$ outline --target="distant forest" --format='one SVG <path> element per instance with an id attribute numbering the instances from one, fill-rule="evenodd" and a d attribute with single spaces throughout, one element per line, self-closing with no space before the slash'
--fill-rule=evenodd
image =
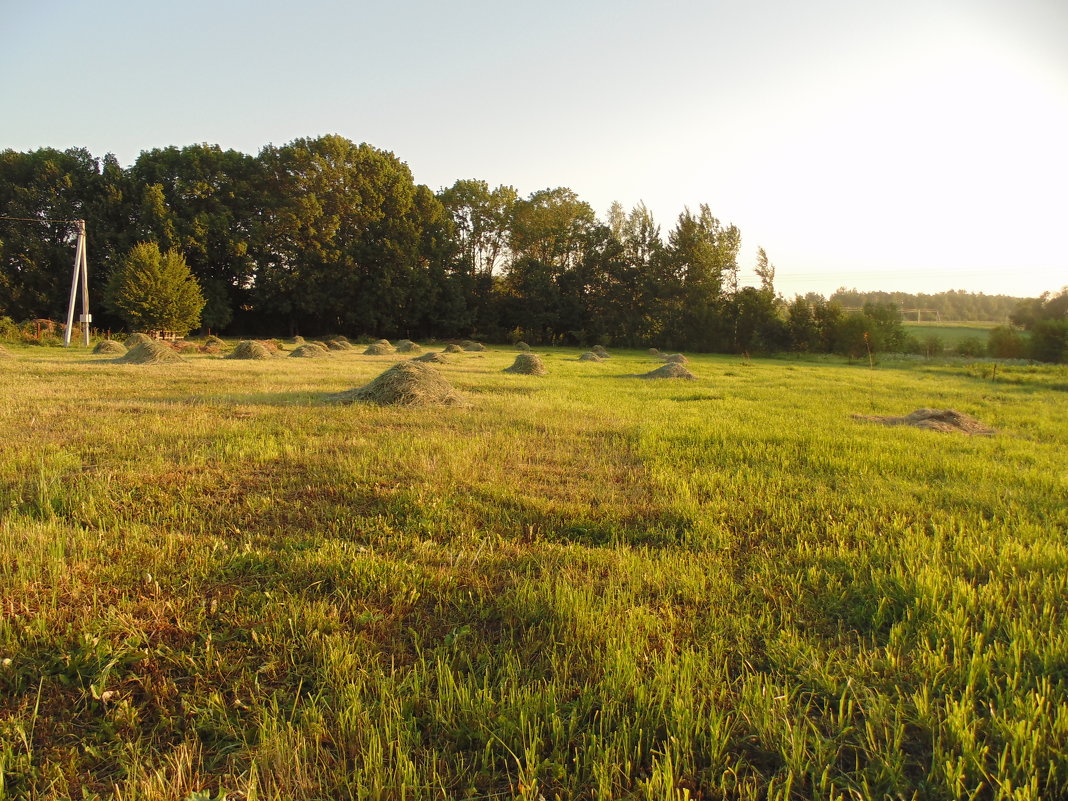
<path id="1" fill-rule="evenodd" d="M 828 299 L 847 308 L 862 308 L 866 303 L 895 304 L 907 320 L 980 321 L 1006 323 L 1017 308 L 1025 298 L 1002 295 L 989 295 L 958 290 L 929 294 L 913 294 L 901 292 L 862 292 L 855 289 L 840 288 Z"/>
<path id="2" fill-rule="evenodd" d="M 938 309 L 945 320 L 1004 320 L 1019 299 L 954 292 L 928 296 L 838 291 L 830 301 L 817 295 L 785 301 L 774 289 L 775 268 L 761 249 L 754 266 L 760 286 L 739 286 L 741 231 L 717 219 L 706 205 L 681 213 L 665 232 L 643 204 L 628 210 L 616 203 L 603 220 L 569 188 L 540 189 L 524 197 L 511 187 L 464 179 L 437 193 L 415 182 L 407 165 L 390 152 L 332 135 L 266 146 L 255 156 L 206 144 L 147 150 L 126 170 L 110 154 L 99 159 L 83 149 L 0 152 L 0 216 L 38 220 L 87 220 L 94 326 L 119 330 L 123 324 L 98 303 L 108 274 L 138 242 L 181 252 L 208 298 L 200 323 L 213 331 L 262 336 L 342 334 L 373 337 L 523 339 L 531 343 L 601 344 L 730 352 L 770 350 L 849 351 L 900 337 L 888 328 L 897 317 L 893 307 Z M 70 222 L 27 223 L 0 221 L 0 316 L 16 321 L 64 317 L 70 282 L 74 227 Z"/>

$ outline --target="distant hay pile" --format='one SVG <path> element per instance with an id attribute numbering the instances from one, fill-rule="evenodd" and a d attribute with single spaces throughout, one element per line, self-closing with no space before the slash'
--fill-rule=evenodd
<path id="1" fill-rule="evenodd" d="M 147 342 L 155 342 L 156 340 L 144 333 L 136 332 L 138 333 L 132 333 L 124 342 L 125 347 L 129 350 L 140 344 Z"/>
<path id="2" fill-rule="evenodd" d="M 661 356 L 664 362 L 678 364 L 686 364 L 689 360 L 682 353 Z"/>
<path id="3" fill-rule="evenodd" d="M 591 350 L 594 354 L 598 356 L 602 359 L 610 358 L 610 354 L 608 352 L 603 346 L 599 345 L 595 345 Z"/>
<path id="4" fill-rule="evenodd" d="M 662 354 L 661 353 L 657 348 L 653 347 L 648 349 L 648 354 L 654 356 L 659 356 Z"/>
<path id="5" fill-rule="evenodd" d="M 261 342 L 250 340 L 240 341 L 231 353 L 224 358 L 228 359 L 247 360 L 265 360 L 274 358 L 273 353 Z"/>
<path id="6" fill-rule="evenodd" d="M 673 379 L 696 380 L 696 376 L 680 364 L 672 362 L 664 365 L 654 370 L 637 377 L 648 379 Z"/>
<path id="7" fill-rule="evenodd" d="M 442 353 L 434 352 L 428 352 L 411 360 L 413 361 L 427 363 L 445 364 L 450 363 L 449 358 Z"/>
<path id="8" fill-rule="evenodd" d="M 226 346 L 226 342 L 218 336 L 214 335 L 210 335 L 205 339 L 204 346 L 213 346 L 221 348 Z"/>
<path id="9" fill-rule="evenodd" d="M 297 335 L 290 338 L 287 342 L 287 344 L 298 346 L 305 344 L 305 338 L 299 335 Z"/>
<path id="10" fill-rule="evenodd" d="M 531 375 L 541 376 L 547 374 L 548 372 L 539 356 L 533 353 L 521 353 L 517 355 L 514 363 L 509 367 L 504 369 L 504 372 L 516 374 Z"/>
<path id="11" fill-rule="evenodd" d="M 380 339 L 372 344 L 382 345 L 390 347 L 393 347 L 388 339 Z"/>
<path id="12" fill-rule="evenodd" d="M 177 353 L 169 347 L 159 342 L 150 339 L 129 349 L 127 353 L 115 361 L 128 364 L 150 364 L 179 363 L 183 361 Z"/>
<path id="13" fill-rule="evenodd" d="M 354 350 L 353 346 L 345 339 L 336 338 L 329 340 L 326 344 L 328 349 L 337 351 Z"/>
<path id="14" fill-rule="evenodd" d="M 587 351 L 580 355 L 578 361 L 593 362 L 600 362 L 604 359 L 596 353 L 592 351 Z"/>
<path id="15" fill-rule="evenodd" d="M 127 348 L 121 343 L 117 341 L 109 339 L 105 339 L 97 343 L 92 352 L 96 355 L 104 355 L 121 356 L 127 354 Z"/>
<path id="16" fill-rule="evenodd" d="M 395 353 L 393 346 L 387 343 L 385 345 L 379 342 L 368 346 L 363 355 L 381 356 L 382 355 L 391 355 Z"/>
<path id="17" fill-rule="evenodd" d="M 178 353 L 183 353 L 194 352 L 199 350 L 198 346 L 193 342 L 183 340 L 172 342 L 170 345 L 173 350 Z"/>
<path id="18" fill-rule="evenodd" d="M 515 344 L 515 348 L 520 351 L 525 352 L 530 351 L 530 347 L 529 344 L 523 341 L 520 341 Z"/>
<path id="19" fill-rule="evenodd" d="M 303 358 L 327 358 L 331 355 L 328 350 L 317 343 L 306 343 L 295 348 L 289 355 L 290 357 Z"/>
<path id="20" fill-rule="evenodd" d="M 368 402 L 383 405 L 393 405 L 414 407 L 459 405 L 463 402 L 461 397 L 443 376 L 434 367 L 412 360 L 394 365 L 365 386 L 334 396 L 335 401 L 341 403 Z"/>
<path id="21" fill-rule="evenodd" d="M 473 352 L 481 352 L 486 350 L 485 346 L 480 343 L 468 340 L 463 343 L 463 350 Z"/>
<path id="22" fill-rule="evenodd" d="M 450 343 L 445 347 L 443 352 L 448 353 L 461 353 L 464 349 L 459 345 L 455 343 Z"/>
<path id="23" fill-rule="evenodd" d="M 398 353 L 417 354 L 422 352 L 422 348 L 417 344 L 409 340 L 402 340 L 396 344 L 396 352 Z"/>
<path id="24" fill-rule="evenodd" d="M 903 417 L 883 416 L 853 415 L 854 419 L 890 426 L 906 426 L 937 431 L 944 433 L 963 433 L 969 435 L 989 436 L 997 432 L 970 416 L 952 409 L 940 410 L 921 408 Z"/>

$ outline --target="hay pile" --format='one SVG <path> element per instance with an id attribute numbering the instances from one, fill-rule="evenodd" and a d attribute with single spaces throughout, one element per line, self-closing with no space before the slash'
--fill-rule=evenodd
<path id="1" fill-rule="evenodd" d="M 696 376 L 680 364 L 672 362 L 664 365 L 654 370 L 639 376 L 640 378 L 653 379 L 675 379 L 696 380 Z"/>
<path id="2" fill-rule="evenodd" d="M 463 343 L 463 350 L 473 352 L 481 352 L 486 350 L 485 346 L 480 343 L 472 341 L 466 341 Z"/>
<path id="3" fill-rule="evenodd" d="M 413 361 L 428 363 L 445 364 L 450 363 L 450 360 L 443 353 L 429 352 L 413 359 Z"/>
<path id="4" fill-rule="evenodd" d="M 396 352 L 401 353 L 417 354 L 422 352 L 422 348 L 417 344 L 408 340 L 403 340 L 398 342 L 396 348 Z"/>
<path id="5" fill-rule="evenodd" d="M 950 409 L 940 410 L 921 408 L 903 417 L 881 416 L 853 415 L 854 419 L 891 426 L 907 426 L 937 431 L 944 433 L 963 433 L 969 435 L 989 436 L 997 432 L 969 415 Z"/>
<path id="6" fill-rule="evenodd" d="M 688 358 L 681 354 L 671 354 L 662 356 L 662 360 L 667 363 L 682 364 L 688 363 Z"/>
<path id="7" fill-rule="evenodd" d="M 410 360 L 395 365 L 384 372 L 367 385 L 335 396 L 334 401 L 341 403 L 367 402 L 382 405 L 417 406 L 449 406 L 462 404 L 462 398 L 441 374 L 434 367 Z"/>
<path id="8" fill-rule="evenodd" d="M 529 344 L 523 341 L 520 341 L 515 344 L 515 348 L 522 352 L 526 352 L 531 350 Z"/>
<path id="9" fill-rule="evenodd" d="M 200 346 L 199 350 L 201 353 L 212 354 L 217 354 L 221 353 L 223 349 L 221 346 L 213 344 L 205 344 Z"/>
<path id="10" fill-rule="evenodd" d="M 330 356 L 329 351 L 317 343 L 306 343 L 295 348 L 289 355 L 290 357 L 305 358 L 325 358 Z"/>
<path id="11" fill-rule="evenodd" d="M 578 361 L 593 362 L 599 362 L 604 361 L 602 357 L 596 353 L 592 351 L 587 351 L 580 355 Z"/>
<path id="12" fill-rule="evenodd" d="M 395 349 L 389 344 L 375 343 L 367 347 L 363 355 L 381 356 L 379 355 L 391 355 L 395 353 Z"/>
<path id="13" fill-rule="evenodd" d="M 12 359 L 15 357 L 1 345 L 0 347 L 0 360 L 5 359 Z"/>
<path id="14" fill-rule="evenodd" d="M 150 339 L 129 349 L 127 353 L 116 360 L 120 363 L 133 364 L 151 364 L 178 363 L 184 360 L 171 348 L 159 342 Z"/>
<path id="15" fill-rule="evenodd" d="M 288 340 L 288 344 L 298 346 L 305 344 L 305 338 L 299 335 L 297 335 L 292 337 Z"/>
<path id="16" fill-rule="evenodd" d="M 121 343 L 117 341 L 109 339 L 104 339 L 97 343 L 92 352 L 96 355 L 104 355 L 121 356 L 127 354 L 127 348 Z"/>
<path id="17" fill-rule="evenodd" d="M 337 351 L 352 350 L 355 348 L 345 339 L 331 339 L 326 344 L 328 349 Z"/>
<path id="18" fill-rule="evenodd" d="M 463 348 L 459 345 L 455 343 L 450 343 L 445 347 L 443 352 L 448 353 L 459 353 L 463 352 Z"/>
<path id="19" fill-rule="evenodd" d="M 386 346 L 393 347 L 388 339 L 378 339 L 374 344 Z"/>
<path id="20" fill-rule="evenodd" d="M 662 354 L 661 353 L 657 348 L 653 347 L 648 349 L 648 354 L 654 356 L 659 356 Z"/>
<path id="21" fill-rule="evenodd" d="M 231 353 L 224 358 L 228 359 L 251 360 L 264 360 L 273 358 L 272 352 L 261 342 L 249 340 L 245 340 L 240 342 Z"/>
<path id="22" fill-rule="evenodd" d="M 186 353 L 200 350 L 194 342 L 182 340 L 171 343 L 172 349 L 178 353 Z"/>
<path id="23" fill-rule="evenodd" d="M 603 359 L 611 358 L 608 352 L 603 346 L 599 345 L 595 345 L 591 350 L 591 352 Z"/>
<path id="24" fill-rule="evenodd" d="M 546 375 L 548 372 L 538 355 L 533 353 L 519 353 L 512 366 L 505 368 L 504 372 L 528 375 Z"/>
<path id="25" fill-rule="evenodd" d="M 226 347 L 226 341 L 215 335 L 210 335 L 205 339 L 204 346 L 207 347 L 211 346 L 221 348 Z"/>
<path id="26" fill-rule="evenodd" d="M 133 348 L 138 345 L 147 342 L 153 342 L 157 341 L 145 333 L 134 333 L 127 337 L 127 339 L 123 343 L 128 350 Z"/>

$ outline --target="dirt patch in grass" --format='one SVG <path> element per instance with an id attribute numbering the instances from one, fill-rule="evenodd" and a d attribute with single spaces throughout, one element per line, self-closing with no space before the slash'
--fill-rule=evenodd
<path id="1" fill-rule="evenodd" d="M 533 353 L 521 353 L 517 355 L 514 363 L 509 367 L 504 369 L 504 372 L 517 374 L 545 376 L 548 372 L 539 356 Z"/>
<path id="2" fill-rule="evenodd" d="M 326 358 L 330 356 L 329 351 L 325 348 L 320 346 L 316 343 L 307 343 L 297 347 L 290 353 L 290 357 L 305 358 Z"/>
<path id="3" fill-rule="evenodd" d="M 121 343 L 117 341 L 109 339 L 99 341 L 92 351 L 94 355 L 104 355 L 121 356 L 127 354 L 127 348 Z"/>
<path id="4" fill-rule="evenodd" d="M 637 377 L 648 379 L 673 379 L 696 380 L 696 376 L 680 364 L 671 362 L 660 367 Z"/>
<path id="5" fill-rule="evenodd" d="M 331 399 L 339 403 L 367 402 L 382 405 L 417 406 L 450 406 L 459 405 L 463 402 L 461 397 L 447 380 L 434 367 L 410 360 L 393 366 L 365 386 L 336 395 Z"/>
<path id="6" fill-rule="evenodd" d="M 184 360 L 171 348 L 159 342 L 150 339 L 131 348 L 127 353 L 116 360 L 120 363 L 133 364 L 147 364 L 178 363 Z"/>
<path id="7" fill-rule="evenodd" d="M 272 352 L 263 344 L 259 342 L 250 340 L 246 340 L 239 343 L 230 354 L 224 357 L 228 359 L 251 360 L 264 360 L 273 358 Z"/>
<path id="8" fill-rule="evenodd" d="M 951 409 L 940 410 L 921 408 L 907 415 L 898 417 L 890 416 L 852 415 L 854 419 L 890 426 L 906 426 L 937 431 L 945 433 L 960 433 L 985 436 L 994 435 L 995 430 L 986 426 L 982 422 L 964 413 Z"/>

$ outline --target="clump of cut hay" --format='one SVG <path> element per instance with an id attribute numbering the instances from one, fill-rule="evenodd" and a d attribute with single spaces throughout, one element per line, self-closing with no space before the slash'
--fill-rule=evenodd
<path id="1" fill-rule="evenodd" d="M 608 352 L 602 345 L 596 345 L 591 348 L 591 352 L 603 359 L 611 358 Z"/>
<path id="2" fill-rule="evenodd" d="M 142 342 L 129 349 L 127 353 L 115 361 L 130 364 L 154 364 L 183 362 L 182 358 L 169 347 L 159 342 L 150 339 L 146 342 Z"/>
<path id="3" fill-rule="evenodd" d="M 225 347 L 226 345 L 225 341 L 221 338 L 215 335 L 210 335 L 205 339 L 204 346 L 214 346 L 220 348 Z"/>
<path id="4" fill-rule="evenodd" d="M 429 352 L 417 357 L 413 359 L 413 361 L 429 363 L 446 364 L 451 362 L 443 353 L 433 352 Z"/>
<path id="5" fill-rule="evenodd" d="M 657 348 L 653 347 L 648 349 L 648 354 L 654 356 L 660 356 L 661 352 Z"/>
<path id="6" fill-rule="evenodd" d="M 397 344 L 396 349 L 397 353 L 417 354 L 422 352 L 422 348 L 417 344 L 407 340 L 403 340 Z"/>
<path id="7" fill-rule="evenodd" d="M 455 343 L 450 343 L 445 347 L 443 352 L 448 353 L 461 353 L 464 349 L 459 345 Z"/>
<path id="8" fill-rule="evenodd" d="M 588 362 L 599 362 L 604 361 L 602 357 L 596 353 L 592 351 L 588 351 L 582 354 L 581 354 L 578 360 Z"/>
<path id="9" fill-rule="evenodd" d="M 694 380 L 697 378 L 692 373 L 680 364 L 676 363 L 668 363 L 654 370 L 639 376 L 640 378 L 653 379 L 675 379 Z"/>
<path id="10" fill-rule="evenodd" d="M 465 341 L 463 344 L 463 350 L 473 352 L 481 352 L 486 350 L 485 346 L 480 343 L 472 341 Z"/>
<path id="11" fill-rule="evenodd" d="M 213 344 L 205 344 L 199 347 L 199 352 L 203 353 L 208 354 L 216 355 L 221 353 L 223 349 L 221 346 Z"/>
<path id="12" fill-rule="evenodd" d="M 374 344 L 386 346 L 393 347 L 388 339 L 378 339 Z"/>
<path id="13" fill-rule="evenodd" d="M 297 335 L 292 337 L 288 340 L 288 344 L 296 346 L 304 345 L 306 341 L 303 336 Z"/>
<path id="14" fill-rule="evenodd" d="M 11 359 L 15 357 L 2 346 L 0 346 L 0 359 Z"/>
<path id="15" fill-rule="evenodd" d="M 514 363 L 503 371 L 509 373 L 540 376 L 548 373 L 541 359 L 537 354 L 531 353 L 521 353 L 517 355 Z"/>
<path id="16" fill-rule="evenodd" d="M 330 356 L 330 352 L 325 348 L 316 343 L 307 343 L 297 347 L 289 354 L 290 357 L 305 358 L 326 358 Z"/>
<path id="17" fill-rule="evenodd" d="M 671 354 L 662 356 L 662 360 L 667 363 L 684 364 L 688 363 L 688 359 L 682 354 Z"/>
<path id="18" fill-rule="evenodd" d="M 264 360 L 273 358 L 271 351 L 261 342 L 249 340 L 245 340 L 240 342 L 231 353 L 226 356 L 227 359 L 250 360 Z"/>
<path id="19" fill-rule="evenodd" d="M 318 341 L 308 341 L 306 345 L 317 348 L 326 352 L 329 352 L 329 348 L 324 342 Z"/>
<path id="20" fill-rule="evenodd" d="M 520 341 L 515 344 L 515 348 L 519 351 L 524 352 L 530 351 L 530 347 L 529 344 L 523 341 Z"/>
<path id="21" fill-rule="evenodd" d="M 198 351 L 198 346 L 193 342 L 183 340 L 170 343 L 173 350 L 178 353 L 185 353 Z"/>
<path id="22" fill-rule="evenodd" d="M 383 405 L 416 406 L 449 406 L 462 404 L 462 398 L 449 383 L 436 369 L 428 365 L 409 360 L 395 365 L 384 372 L 367 385 L 335 396 L 336 401 L 342 403 L 365 402 Z"/>
<path id="23" fill-rule="evenodd" d="M 363 355 L 381 356 L 379 355 L 391 355 L 396 352 L 392 345 L 377 343 L 368 346 Z"/>
<path id="24" fill-rule="evenodd" d="M 256 340 L 271 353 L 279 353 L 283 351 L 282 342 L 278 339 Z"/>
<path id="25" fill-rule="evenodd" d="M 994 435 L 995 431 L 969 415 L 950 409 L 940 410 L 921 408 L 903 417 L 885 416 L 852 415 L 854 419 L 891 426 L 906 426 L 937 431 L 944 433 L 960 433 L 985 436 Z"/>
<path id="26" fill-rule="evenodd" d="M 395 345 L 398 349 L 402 346 L 415 344 L 413 340 L 407 339 L 400 339 Z"/>
<path id="27" fill-rule="evenodd" d="M 121 343 L 117 341 L 109 339 L 105 339 L 97 343 L 92 352 L 96 355 L 106 355 L 121 356 L 127 354 L 127 348 Z"/>
<path id="28" fill-rule="evenodd" d="M 347 340 L 335 339 L 326 342 L 328 349 L 340 351 L 353 350 L 353 347 Z"/>
<path id="29" fill-rule="evenodd" d="M 157 341 L 147 334 L 138 332 L 139 333 L 134 333 L 127 337 L 123 344 L 129 350 L 140 344 L 147 342 L 153 342 Z"/>

